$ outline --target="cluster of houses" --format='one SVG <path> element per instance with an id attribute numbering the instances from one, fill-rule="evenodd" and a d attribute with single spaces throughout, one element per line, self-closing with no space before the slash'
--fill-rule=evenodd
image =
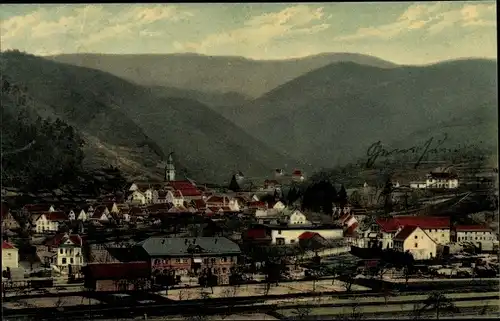
<path id="1" fill-rule="evenodd" d="M 410 252 L 413 256 L 415 260 L 427 260 L 432 259 L 443 253 L 446 249 L 450 250 L 450 245 L 455 244 L 464 246 L 471 245 L 487 251 L 491 251 L 498 246 L 498 238 L 491 228 L 481 225 L 452 225 L 449 217 L 415 216 L 397 216 L 393 218 L 375 220 L 375 224 L 365 231 L 356 240 L 356 245 L 366 248 L 376 247 L 384 249 L 392 249 L 403 252 Z"/>
<path id="2" fill-rule="evenodd" d="M 410 183 L 410 188 L 419 189 L 457 189 L 459 186 L 458 174 L 452 172 L 448 169 L 443 169 L 439 168 L 433 171 L 432 171 L 426 175 L 426 181 L 414 181 Z"/>

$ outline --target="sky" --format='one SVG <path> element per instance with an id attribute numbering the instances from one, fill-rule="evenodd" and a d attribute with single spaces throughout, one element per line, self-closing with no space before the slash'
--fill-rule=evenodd
<path id="1" fill-rule="evenodd" d="M 53 55 L 66 53 L 151 54 L 190 52 L 209 55 L 240 56 L 258 60 L 295 58 L 329 52 L 348 52 L 368 54 L 400 64 L 425 64 L 445 60 L 472 57 L 497 58 L 496 15 L 496 1 L 477 1 L 461 2 L 448 2 L 298 3 L 235 3 L 126 4 L 69 5 L 55 4 L 2 4 L 0 12 L 1 26 L 1 50 L 16 49 L 38 55 Z"/>

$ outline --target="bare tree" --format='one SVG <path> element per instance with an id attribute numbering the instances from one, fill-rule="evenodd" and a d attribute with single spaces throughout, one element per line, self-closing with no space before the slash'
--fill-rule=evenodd
<path id="1" fill-rule="evenodd" d="M 237 291 L 237 287 L 235 286 L 229 286 L 231 287 L 226 287 L 222 292 L 222 297 L 225 298 L 232 298 L 236 297 Z M 230 316 L 231 315 L 233 310 L 234 310 L 235 302 L 234 300 L 228 300 L 226 304 L 225 303 L 227 313 L 222 314 L 221 317 L 223 320 Z"/>
<path id="2" fill-rule="evenodd" d="M 359 303 L 355 303 L 352 307 L 352 309 L 350 313 L 337 316 L 336 319 L 340 321 L 340 320 L 345 321 L 353 321 L 362 320 L 363 318 L 363 316 L 361 312 L 359 312 Z"/>
<path id="3" fill-rule="evenodd" d="M 432 292 L 429 296 L 424 302 L 420 312 L 436 310 L 436 319 L 439 319 L 440 314 L 442 311 L 446 311 L 450 312 L 455 313 L 459 312 L 459 310 L 455 305 L 452 300 L 446 297 L 443 293 L 437 292 Z"/>
<path id="4" fill-rule="evenodd" d="M 346 292 L 349 293 L 350 293 L 355 282 L 354 273 L 348 272 L 350 273 L 347 273 L 342 276 L 343 286 Z"/>

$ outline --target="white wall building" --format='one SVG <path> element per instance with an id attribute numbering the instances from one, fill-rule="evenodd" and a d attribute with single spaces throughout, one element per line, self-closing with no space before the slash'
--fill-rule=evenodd
<path id="1" fill-rule="evenodd" d="M 6 270 L 8 268 L 7 267 L 11 269 L 18 268 L 19 266 L 19 250 L 10 243 L 6 241 L 2 241 L 2 271 Z"/>
<path id="2" fill-rule="evenodd" d="M 405 226 L 402 230 L 398 232 L 394 238 L 394 249 L 401 252 L 405 252 L 409 251 L 413 256 L 414 260 L 428 260 L 436 257 L 438 249 L 438 245 L 425 231 L 418 227 L 414 226 Z"/>
<path id="3" fill-rule="evenodd" d="M 459 225 L 454 227 L 452 239 L 456 242 L 461 243 L 472 243 L 476 246 L 482 249 L 487 250 L 493 250 L 494 246 L 498 246 L 498 240 L 496 235 L 492 229 L 486 226 L 474 225 L 464 226 L 466 225 Z"/>
<path id="4" fill-rule="evenodd" d="M 137 190 L 135 190 L 128 196 L 127 201 L 132 204 L 139 204 L 143 205 L 146 204 L 146 198 L 144 194 Z"/>
<path id="5" fill-rule="evenodd" d="M 343 238 L 343 229 L 313 227 L 309 228 L 305 227 L 294 226 L 296 227 L 285 227 L 281 228 L 277 227 L 271 230 L 271 243 L 278 245 L 286 245 L 298 243 L 299 239 L 299 236 L 306 232 L 310 232 L 317 233 L 326 239 L 339 239 Z"/>

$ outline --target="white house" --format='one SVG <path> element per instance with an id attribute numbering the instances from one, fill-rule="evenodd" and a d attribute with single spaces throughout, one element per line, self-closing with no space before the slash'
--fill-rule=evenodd
<path id="1" fill-rule="evenodd" d="M 50 251 L 56 253 L 51 264 L 56 266 L 61 271 L 67 273 L 71 264 L 73 272 L 79 271 L 85 262 L 82 251 L 83 241 L 81 237 L 77 234 L 60 233 L 55 236 L 46 243 L 46 245 Z"/>
<path id="2" fill-rule="evenodd" d="M 310 225 L 311 223 L 312 222 L 308 221 L 306 216 L 298 210 L 294 210 L 288 217 L 287 222 L 288 225 Z"/>
<path id="3" fill-rule="evenodd" d="M 144 194 L 137 190 L 135 190 L 128 196 L 127 201 L 132 204 L 140 204 L 142 205 L 146 204 L 146 198 Z"/>
<path id="4" fill-rule="evenodd" d="M 305 180 L 305 176 L 303 174 L 301 170 L 296 169 L 292 174 L 292 181 L 297 182 L 301 182 Z"/>
<path id="5" fill-rule="evenodd" d="M 171 203 L 176 207 L 180 207 L 184 205 L 184 198 L 181 192 L 178 190 L 173 191 L 173 192 L 169 190 L 167 193 L 166 198 L 167 203 Z"/>
<path id="6" fill-rule="evenodd" d="M 376 221 L 377 227 L 370 232 L 378 232 L 376 236 L 372 241 L 376 241 L 378 245 L 385 249 L 393 247 L 393 240 L 396 234 L 406 226 L 418 226 L 438 244 L 442 245 L 446 245 L 450 243 L 450 217 L 435 217 L 413 216 L 397 216 L 390 219 L 380 219 Z"/>
<path id="7" fill-rule="evenodd" d="M 427 188 L 435 188 L 454 189 L 458 188 L 459 183 L 458 182 L 458 177 L 456 174 L 445 172 L 432 172 L 428 174 L 427 173 L 427 177 L 426 182 Z"/>
<path id="8" fill-rule="evenodd" d="M 491 228 L 486 226 L 476 225 L 458 225 L 454 227 L 452 239 L 456 242 L 463 243 L 472 243 L 482 249 L 487 250 L 493 250 L 494 246 L 498 244 L 498 240 L 496 235 Z"/>
<path id="9" fill-rule="evenodd" d="M 427 183 L 424 181 L 413 181 L 415 182 L 410 182 L 410 188 L 417 189 L 423 189 L 427 188 Z"/>
<path id="10" fill-rule="evenodd" d="M 268 210 L 273 213 L 279 213 L 285 210 L 286 206 L 280 201 L 275 201 L 277 202 L 272 202 L 268 203 Z"/>
<path id="11" fill-rule="evenodd" d="M 61 226 L 64 222 L 68 221 L 68 217 L 67 217 L 66 213 L 59 211 L 55 211 L 53 212 L 48 212 L 41 214 L 35 218 L 34 223 L 34 229 L 36 233 L 57 232 Z"/>
<path id="12" fill-rule="evenodd" d="M 3 271 L 7 269 L 7 267 L 11 269 L 18 268 L 19 266 L 19 258 L 18 249 L 15 247 L 10 243 L 6 241 L 2 241 L 2 271 Z"/>
<path id="13" fill-rule="evenodd" d="M 145 203 L 148 204 L 152 204 L 153 202 L 153 192 L 154 190 L 150 188 L 148 188 L 143 194 L 145 199 Z"/>
<path id="14" fill-rule="evenodd" d="M 394 249 L 401 252 L 410 252 L 415 260 L 428 260 L 436 257 L 438 249 L 438 245 L 425 231 L 420 228 L 416 226 L 406 226 L 395 235 L 394 240 Z"/>

